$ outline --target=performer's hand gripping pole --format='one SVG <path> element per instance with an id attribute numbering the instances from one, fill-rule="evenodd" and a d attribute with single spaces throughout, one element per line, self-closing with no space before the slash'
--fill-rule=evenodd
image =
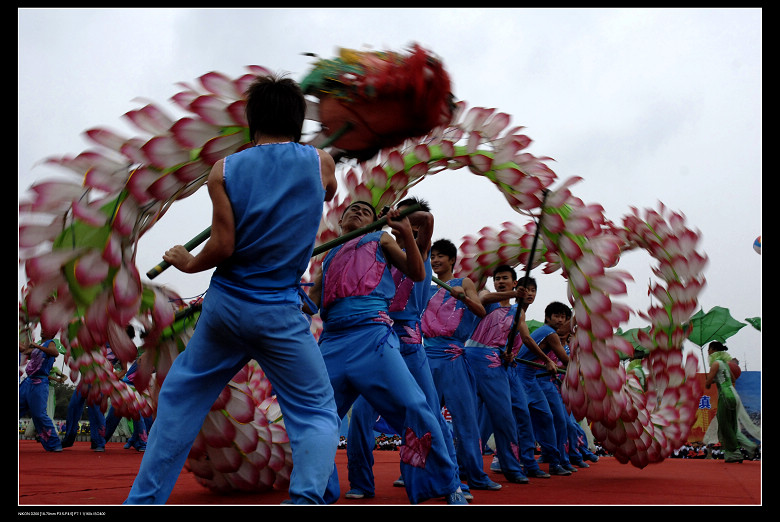
<path id="1" fill-rule="evenodd" d="M 435 276 L 432 276 L 432 282 L 433 282 L 439 286 L 450 292 L 452 292 L 452 287 L 443 281 L 439 279 Z M 466 298 L 465 293 L 461 293 L 456 298 L 462 301 Z"/>

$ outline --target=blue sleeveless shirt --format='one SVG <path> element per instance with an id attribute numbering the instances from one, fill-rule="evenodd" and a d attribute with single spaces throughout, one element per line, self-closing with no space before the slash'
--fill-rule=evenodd
<path id="1" fill-rule="evenodd" d="M 320 162 L 317 150 L 311 146 L 289 142 L 268 144 L 253 147 L 226 157 L 224 164 L 224 181 L 235 219 L 235 248 L 233 254 L 219 265 L 212 276 L 211 284 L 241 298 L 256 302 L 277 302 L 281 300 L 298 299 L 297 291 L 303 274 L 309 264 L 322 214 L 325 191 L 321 179 Z"/>
<path id="2" fill-rule="evenodd" d="M 323 276 L 320 314 L 323 320 L 366 314 L 378 315 L 381 311 L 386 313 L 395 292 L 395 285 L 386 259 L 380 243 L 384 231 L 376 231 L 362 235 L 332 249 L 325 257 L 322 264 Z"/>
<path id="3" fill-rule="evenodd" d="M 50 355 L 41 350 L 36 348 L 30 354 L 25 370 L 27 374 L 27 378 L 32 379 L 32 382 L 39 383 L 47 379 L 57 358 Z M 52 338 L 38 343 L 45 346 L 54 342 Z"/>
<path id="4" fill-rule="evenodd" d="M 420 321 L 425 309 L 432 279 L 432 269 L 429 255 L 424 261 L 425 273 L 425 279 L 419 282 L 415 282 L 396 267 L 391 267 L 391 272 L 397 289 L 389 307 L 389 315 L 395 321 L 411 325 Z"/>
<path id="5" fill-rule="evenodd" d="M 422 318 L 422 330 L 425 337 L 425 346 L 447 346 L 453 342 L 463 346 L 481 319 L 471 311 L 464 302 L 451 296 L 449 291 L 444 288 L 433 287 L 430 294 L 430 298 Z M 447 281 L 448 286 L 462 286 L 463 278 L 455 278 Z"/>
<path id="6" fill-rule="evenodd" d="M 538 345 L 551 334 L 556 334 L 556 330 L 546 324 L 544 324 L 532 332 L 531 333 L 531 337 L 537 345 Z M 539 363 L 543 363 L 544 362 L 523 343 L 516 357 L 516 358 Z M 549 355 L 552 349 L 549 348 L 544 352 Z M 543 369 L 532 369 L 535 371 L 543 372 Z"/>

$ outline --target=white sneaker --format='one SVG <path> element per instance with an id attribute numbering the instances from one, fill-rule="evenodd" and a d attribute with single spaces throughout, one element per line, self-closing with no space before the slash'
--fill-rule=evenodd
<path id="1" fill-rule="evenodd" d="M 345 498 L 352 499 L 361 499 L 365 497 L 365 493 L 361 490 L 357 489 L 352 489 L 345 493 Z"/>

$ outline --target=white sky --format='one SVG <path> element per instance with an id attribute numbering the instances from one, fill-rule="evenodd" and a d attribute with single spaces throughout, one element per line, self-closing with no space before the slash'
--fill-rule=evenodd
<path id="1" fill-rule="evenodd" d="M 18 16 L 18 190 L 20 199 L 34 181 L 71 174 L 38 164 L 45 157 L 78 154 L 91 146 L 81 132 L 100 125 L 137 136 L 121 116 L 150 100 L 176 116 L 170 97 L 179 91 L 176 82 L 189 82 L 211 70 L 238 77 L 252 63 L 302 79 L 313 64 L 308 52 L 329 59 L 339 47 L 401 50 L 416 41 L 441 57 L 452 79 L 456 97 L 472 106 L 491 107 L 510 114 L 533 140 L 530 153 L 555 158 L 549 164 L 561 181 L 573 175 L 585 178 L 571 190 L 587 203 L 601 203 L 608 219 L 620 223 L 631 207 L 656 208 L 659 201 L 687 216 L 689 226 L 702 232 L 701 248 L 710 259 L 700 304 L 706 311 L 715 305 L 729 308 L 736 319 L 761 316 L 762 266 L 751 244 L 761 233 L 762 181 L 762 10 L 754 9 L 305 9 L 19 9 Z M 525 223 L 489 182 L 465 171 L 446 171 L 423 182 L 411 193 L 428 199 L 436 219 L 434 238 L 447 237 L 459 245 L 463 236 L 506 221 Z M 138 269 L 144 275 L 170 245 L 185 242 L 210 225 L 211 205 L 204 190 L 175 206 L 152 231 L 141 239 Z M 616 298 L 638 309 L 647 309 L 651 259 L 645 252 L 631 252 L 617 265 L 635 275 L 629 295 Z M 728 341 L 731 353 L 753 370 L 761 370 L 761 334 L 749 325 Z M 559 273 L 546 276 L 536 269 L 540 292 L 528 318 L 543 319 L 543 307 L 552 300 L 566 301 L 565 284 Z M 169 270 L 154 280 L 173 288 L 186 298 L 206 291 L 209 273 L 193 276 Z M 635 316 L 623 329 L 647 326 Z"/>

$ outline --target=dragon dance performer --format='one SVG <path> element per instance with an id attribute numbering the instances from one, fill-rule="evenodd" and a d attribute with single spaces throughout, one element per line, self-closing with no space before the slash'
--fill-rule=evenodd
<path id="1" fill-rule="evenodd" d="M 437 393 L 438 403 L 445 404 L 452 417 L 456 451 L 461 471 L 471 489 L 500 490 L 501 485 L 491 480 L 484 471 L 484 462 L 482 457 L 478 421 L 476 387 L 472 373 L 465 358 L 464 345 L 481 318 L 485 316 L 485 310 L 481 303 L 474 283 L 469 278 L 454 278 L 453 270 L 457 257 L 457 247 L 448 239 L 439 239 L 431 246 L 431 260 L 433 272 L 451 289 L 434 287 L 422 318 L 422 330 L 424 337 L 424 345 Z"/>
<path id="2" fill-rule="evenodd" d="M 298 85 L 291 79 L 262 76 L 248 88 L 246 113 L 254 146 L 217 161 L 208 178 L 208 189 L 213 205 L 211 237 L 195 257 L 179 244 L 166 252 L 164 260 L 187 274 L 215 267 L 196 329 L 185 350 L 176 358 L 162 386 L 158 401 L 157 415 L 142 462 L 126 503 L 164 503 L 170 495 L 201 425 L 222 389 L 251 358 L 260 364 L 273 387 L 282 410 L 295 464 L 290 479 L 289 494 L 291 503 L 322 503 L 338 445 L 339 421 L 327 372 L 307 318 L 301 313 L 300 279 L 310 260 L 325 201 L 331 199 L 336 191 L 335 163 L 328 153 L 299 143 L 305 112 L 305 99 Z"/>
<path id="3" fill-rule="evenodd" d="M 91 449 L 97 452 L 101 452 L 105 451 L 106 437 L 105 420 L 105 416 L 101 409 L 100 404 L 86 404 L 87 399 L 86 395 L 81 393 L 80 388 L 77 386 L 73 391 L 67 410 L 65 435 L 62 440 L 62 447 L 67 448 L 73 446 L 77 437 L 79 425 L 79 419 L 82 417 L 85 403 L 87 407 L 87 412 L 90 425 L 90 433 Z"/>
<path id="4" fill-rule="evenodd" d="M 596 462 L 600 459 L 588 448 L 588 438 L 584 430 L 572 413 L 566 411 L 567 421 L 568 446 L 567 446 L 569 462 L 576 467 L 585 468 L 589 467 L 586 461 Z M 557 329 L 557 334 L 566 354 L 570 357 L 570 340 L 573 333 L 575 320 L 571 309 L 567 305 L 565 309 L 566 321 Z M 562 383 L 558 376 L 551 374 L 548 379 L 541 378 L 543 388 L 546 394 L 553 390 L 560 395 Z M 562 363 L 553 354 L 552 358 L 560 367 Z"/>
<path id="5" fill-rule="evenodd" d="M 415 282 L 395 267 L 391 267 L 391 273 L 396 287 L 395 294 L 389 306 L 389 316 L 393 322 L 393 328 L 399 338 L 401 352 L 409 370 L 425 394 L 434 413 L 440 412 L 441 408 L 426 355 L 422 345 L 421 319 L 428 296 L 432 273 L 430 255 L 434 220 L 427 202 L 411 197 L 398 203 L 396 208 L 400 210 L 416 203 L 422 208 L 408 216 L 416 242 L 410 248 L 418 248 L 424 261 L 426 276 L 423 281 Z M 374 437 L 372 432 L 378 413 L 362 395 L 353 405 L 349 428 L 347 449 L 350 490 L 346 493 L 345 498 L 374 497 L 374 479 L 372 471 Z M 450 437 L 445 437 L 450 458 L 457 466 L 457 459 L 454 446 Z M 449 428 L 442 415 L 438 415 L 443 435 L 449 434 Z M 396 240 L 402 249 L 407 249 L 400 235 Z M 404 486 L 402 478 L 393 485 Z"/>
<path id="6" fill-rule="evenodd" d="M 314 304 L 318 305 L 323 324 L 320 345 L 334 390 L 339 416 L 343 417 L 361 394 L 391 426 L 398 430 L 405 444 L 400 448 L 401 473 L 410 503 L 416 504 L 432 498 L 447 497 L 448 504 L 467 504 L 460 487 L 457 468 L 450 458 L 444 434 L 439 421 L 440 411 L 433 411 L 425 394 L 410 372 L 400 350 L 400 342 L 388 313 L 390 303 L 395 295 L 396 287 L 390 267 L 394 266 L 413 281 L 423 281 L 426 277 L 425 264 L 418 248 L 408 248 L 404 251 L 390 234 L 379 231 L 362 235 L 332 249 L 325 258 L 315 278 L 309 295 Z M 339 222 L 342 236 L 378 220 L 371 204 L 357 200 L 347 207 Z M 415 239 L 408 219 L 398 219 L 400 210 L 388 210 L 388 224 L 405 245 L 415 245 Z M 334 465 L 332 480 L 329 486 L 329 500 L 335 502 L 339 495 L 338 476 Z"/>
<path id="7" fill-rule="evenodd" d="M 570 463 L 568 455 L 568 428 L 567 423 L 568 415 L 558 390 L 549 378 L 538 378 L 544 371 L 530 365 L 518 364 L 513 369 L 523 388 L 532 422 L 533 430 L 536 440 L 541 446 L 543 459 L 549 463 L 549 473 L 553 475 L 569 475 L 576 470 Z M 530 334 L 532 339 L 543 353 L 546 359 L 542 359 L 524 342 L 515 358 L 544 364 L 553 357 L 567 365 L 568 358 L 556 330 L 566 321 L 566 315 L 569 309 L 564 303 L 552 302 L 545 308 L 543 325 Z M 537 294 L 535 281 L 530 289 L 522 306 L 529 306 Z M 555 371 L 553 378 L 558 375 Z"/>
<path id="8" fill-rule="evenodd" d="M 527 292 L 526 287 L 516 285 L 517 277 L 514 269 L 507 265 L 500 265 L 493 272 L 494 292 L 483 292 L 480 298 L 487 313 L 477 326 L 465 345 L 467 360 L 474 373 L 478 398 L 484 405 L 493 428 L 496 447 L 496 456 L 500 466 L 500 470 L 509 481 L 519 483 L 528 483 L 528 477 L 549 478 L 548 474 L 542 472 L 533 456 L 533 433 L 527 408 L 519 382 L 513 379 L 506 359 L 516 353 L 522 343 L 532 342 L 524 314 L 520 314 L 517 329 L 519 334 L 515 339 L 512 347 L 506 347 L 516 308 L 520 304 L 510 304 L 513 298 L 521 303 Z M 555 364 L 550 360 L 549 369 L 555 372 Z"/>
<path id="9" fill-rule="evenodd" d="M 49 375 L 57 357 L 60 353 L 53 335 L 47 332 L 42 332 L 43 342 L 20 345 L 20 352 L 28 356 L 28 361 L 25 367 L 26 378 L 19 385 L 19 416 L 21 417 L 29 413 L 32 418 L 33 424 L 44 449 L 51 452 L 60 452 L 63 448 L 56 427 L 46 411 L 49 389 Z"/>
<path id="10" fill-rule="evenodd" d="M 128 418 L 132 423 L 132 433 L 125 445 L 125 449 L 135 448 L 138 452 L 144 452 L 147 445 L 148 435 L 151 429 L 153 422 L 153 417 L 144 417 L 140 414 L 137 419 Z M 118 413 L 114 405 L 112 403 L 105 417 L 105 436 L 106 440 L 110 440 L 118 427 L 122 418 Z M 138 370 L 138 361 L 142 354 L 138 354 L 136 358 L 121 378 L 121 381 L 132 387 L 136 387 L 134 383 Z M 126 331 L 131 340 L 135 337 L 135 330 L 132 325 L 128 325 Z"/>

